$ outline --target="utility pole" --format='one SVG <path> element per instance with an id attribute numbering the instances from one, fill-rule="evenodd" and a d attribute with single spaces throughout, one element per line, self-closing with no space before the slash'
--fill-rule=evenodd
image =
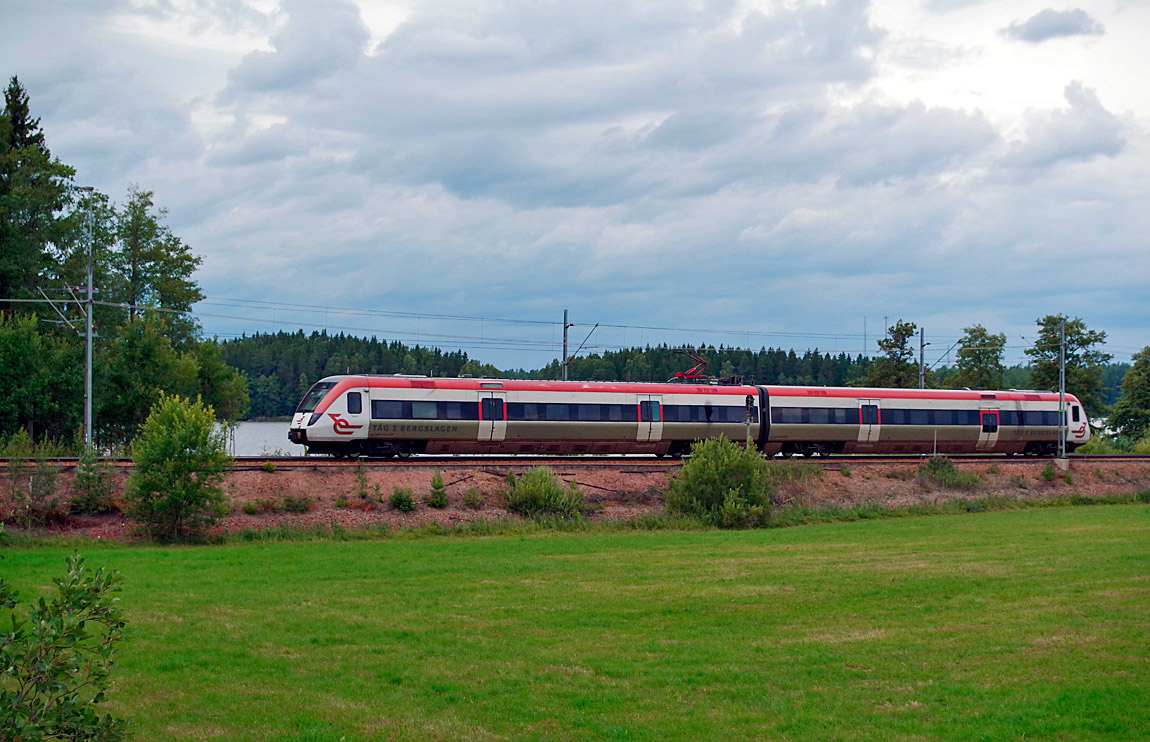
<path id="1" fill-rule="evenodd" d="M 863 354 L 864 358 L 868 357 L 867 342 L 867 319 L 864 315 L 864 331 Z"/>
<path id="2" fill-rule="evenodd" d="M 924 353 L 925 346 L 924 335 L 924 328 L 920 326 L 920 352 L 919 385 L 920 390 L 925 388 L 925 376 Z"/>
<path id="3" fill-rule="evenodd" d="M 1063 460 L 1066 456 L 1066 419 L 1065 388 L 1066 379 L 1065 370 L 1066 339 L 1065 332 L 1065 319 L 1063 319 L 1060 326 L 1060 343 L 1059 366 L 1060 373 L 1059 388 L 1059 435 L 1058 458 Z"/>
<path id="4" fill-rule="evenodd" d="M 93 354 L 93 334 L 94 330 L 93 317 L 94 304 L 93 287 L 93 251 L 94 253 L 92 222 L 94 218 L 94 210 L 93 187 L 79 187 L 80 191 L 88 192 L 90 201 L 89 205 L 90 211 L 88 222 L 88 241 L 86 312 L 86 346 L 84 423 L 85 437 L 85 453 L 91 451 L 93 444 L 92 408 L 93 383 L 92 378 Z"/>
<path id="5" fill-rule="evenodd" d="M 568 322 L 568 310 L 565 309 L 563 319 L 563 346 L 562 365 L 562 380 L 566 382 L 568 374 L 568 329 L 570 326 Z"/>

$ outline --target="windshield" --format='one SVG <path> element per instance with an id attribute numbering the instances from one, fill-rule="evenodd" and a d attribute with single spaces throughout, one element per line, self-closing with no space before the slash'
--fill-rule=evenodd
<path id="1" fill-rule="evenodd" d="M 336 385 L 334 382 L 316 382 L 307 393 L 296 409 L 296 413 L 309 413 L 314 411 L 329 390 Z"/>

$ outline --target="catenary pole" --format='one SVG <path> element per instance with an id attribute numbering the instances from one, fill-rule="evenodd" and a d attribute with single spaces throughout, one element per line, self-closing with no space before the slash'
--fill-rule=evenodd
<path id="1" fill-rule="evenodd" d="M 919 385 L 920 390 L 925 388 L 925 376 L 924 353 L 925 347 L 924 332 L 924 328 L 920 327 L 920 352 Z"/>
<path id="2" fill-rule="evenodd" d="M 566 382 L 568 374 L 568 330 L 569 326 L 568 319 L 568 312 L 565 308 L 563 318 L 563 353 L 561 365 L 562 367 L 562 380 Z"/>
<path id="3" fill-rule="evenodd" d="M 93 254 L 94 250 L 92 222 L 94 218 L 94 210 L 93 187 L 89 186 L 78 189 L 88 193 L 90 213 L 87 226 L 88 238 L 86 312 L 86 345 L 84 429 L 85 435 L 85 451 L 91 451 L 93 444 L 92 402 L 93 390 L 93 334 L 94 330 L 93 315 L 94 306 L 93 287 Z"/>
<path id="4" fill-rule="evenodd" d="M 1065 370 L 1066 341 L 1065 330 L 1065 319 L 1062 319 L 1060 327 L 1060 343 L 1059 368 L 1060 372 L 1059 391 L 1059 435 L 1058 458 L 1066 458 L 1066 415 L 1065 392 L 1066 377 Z"/>

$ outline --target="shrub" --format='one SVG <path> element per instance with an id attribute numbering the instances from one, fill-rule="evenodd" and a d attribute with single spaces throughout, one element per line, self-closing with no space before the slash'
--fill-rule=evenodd
<path id="1" fill-rule="evenodd" d="M 135 467 L 126 484 L 125 503 L 128 515 L 142 522 L 152 537 L 160 541 L 184 541 L 202 538 L 204 529 L 226 513 L 226 500 L 219 485 L 232 459 L 225 453 L 226 433 L 215 429 L 212 409 L 198 400 L 190 401 L 175 395 L 161 394 L 131 447 Z"/>
<path id="2" fill-rule="evenodd" d="M 1063 478 L 1066 484 L 1069 485 L 1073 484 L 1073 478 L 1071 472 L 1066 472 Z"/>
<path id="3" fill-rule="evenodd" d="M 5 502 L 0 504 L 0 517 L 7 517 L 23 527 L 43 526 L 65 518 L 65 509 L 56 492 L 59 471 L 59 467 L 48 463 L 45 458 L 60 454 L 59 447 L 50 443 L 36 444 L 25 430 L 21 429 L 11 437 L 4 448 L 4 454 L 9 457 L 7 467 L 9 478 L 4 498 Z"/>
<path id="4" fill-rule="evenodd" d="M 256 502 L 252 501 L 242 503 L 241 509 L 245 514 L 253 515 L 260 512 L 260 507 Z"/>
<path id="5" fill-rule="evenodd" d="M 274 473 L 276 470 L 276 464 L 272 462 L 265 462 L 260 468 L 265 472 L 270 473 Z"/>
<path id="6" fill-rule="evenodd" d="M 389 499 L 389 502 L 392 507 L 403 512 L 410 512 L 415 509 L 415 505 L 411 490 L 403 488 L 395 487 L 392 494 Z"/>
<path id="7" fill-rule="evenodd" d="M 840 473 L 845 477 L 852 477 L 852 472 L 850 468 L 844 464 L 840 466 Z"/>
<path id="8" fill-rule="evenodd" d="M 68 557 L 66 576 L 54 579 L 59 595 L 50 601 L 41 598 L 30 606 L 26 620 L 18 620 L 13 609 L 10 613 L 11 632 L 0 635 L 0 732 L 6 740 L 35 740 L 62 739 L 107 742 L 125 739 L 126 722 L 97 712 L 111 681 L 109 677 L 118 643 L 122 640 L 124 624 L 111 594 L 120 590 L 120 575 L 101 569 L 92 574 L 79 554 Z M 15 609 L 18 595 L 0 581 L 0 608 Z"/>
<path id="9" fill-rule="evenodd" d="M 1045 467 L 1042 469 L 1041 474 L 1042 479 L 1047 482 L 1052 482 L 1056 476 L 1056 472 L 1053 463 L 1047 463 Z"/>
<path id="10" fill-rule="evenodd" d="M 779 478 L 792 478 L 789 467 L 772 467 L 753 449 L 745 448 L 725 438 L 715 438 L 693 443 L 691 456 L 672 480 L 666 498 L 667 510 L 672 513 L 699 517 L 720 527 L 733 528 L 764 524 L 772 501 L 772 468 L 778 469 Z"/>
<path id="11" fill-rule="evenodd" d="M 346 497 L 341 496 L 337 498 L 334 502 L 334 506 L 337 508 L 346 508 L 349 506 L 349 502 Z"/>
<path id="12" fill-rule="evenodd" d="M 586 508 L 583 493 L 573 481 L 566 486 L 546 467 L 537 467 L 529 470 L 514 480 L 514 484 L 507 493 L 508 509 L 521 515 L 532 517 L 553 515 L 566 518 L 580 515 Z"/>
<path id="13" fill-rule="evenodd" d="M 313 506 L 313 499 L 306 495 L 296 495 L 288 494 L 282 496 L 281 502 L 283 511 L 294 513 L 301 513 L 310 511 Z"/>
<path id="14" fill-rule="evenodd" d="M 953 489 L 969 490 L 978 487 L 980 480 L 976 472 L 958 471 L 947 457 L 938 456 L 930 458 L 919 466 L 919 475 L 928 481 L 946 488 Z"/>
<path id="15" fill-rule="evenodd" d="M 484 504 L 483 498 L 475 487 L 471 487 L 466 492 L 462 500 L 463 506 L 474 510 L 478 510 L 483 508 Z"/>
<path id="16" fill-rule="evenodd" d="M 115 509 L 113 494 L 113 469 L 100 461 L 93 450 L 89 449 L 79 458 L 72 485 L 72 499 L 70 505 L 70 512 L 78 514 L 96 514 L 110 512 Z"/>
<path id="17" fill-rule="evenodd" d="M 430 506 L 436 508 L 445 508 L 448 504 L 448 500 L 445 485 L 441 473 L 436 470 L 431 481 L 431 490 L 425 501 Z"/>
<path id="18" fill-rule="evenodd" d="M 1027 489 L 1026 480 L 1025 476 L 1021 474 L 1013 474 L 1011 477 L 1011 481 L 1015 486 L 1020 488 Z"/>

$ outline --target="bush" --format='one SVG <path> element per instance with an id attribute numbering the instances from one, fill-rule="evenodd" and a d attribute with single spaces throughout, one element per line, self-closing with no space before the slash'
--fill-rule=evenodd
<path id="1" fill-rule="evenodd" d="M 431 491 L 425 501 L 429 506 L 436 508 L 445 508 L 448 504 L 448 500 L 444 481 L 440 472 L 436 470 L 431 481 Z"/>
<path id="2" fill-rule="evenodd" d="M 42 526 L 65 519 L 65 505 L 57 495 L 57 486 L 59 467 L 47 462 L 46 458 L 61 455 L 60 446 L 49 442 L 36 444 L 26 431 L 21 429 L 9 439 L 3 448 L 3 454 L 9 458 L 7 465 L 8 478 L 7 487 L 0 497 L 0 520 L 8 520 L 23 527 L 33 527 Z"/>
<path id="3" fill-rule="evenodd" d="M 698 517 L 722 528 L 736 528 L 765 525 L 772 503 L 773 479 L 795 479 L 809 475 L 797 468 L 785 466 L 773 467 L 754 450 L 746 448 L 724 438 L 715 438 L 694 443 L 690 458 L 672 480 L 666 498 L 666 509 L 672 513 Z"/>
<path id="4" fill-rule="evenodd" d="M 969 490 L 974 489 L 979 485 L 980 480 L 976 472 L 958 471 L 947 457 L 938 456 L 930 458 L 919 466 L 919 475 L 927 481 L 951 489 Z"/>
<path id="5" fill-rule="evenodd" d="M 76 514 L 97 514 L 115 511 L 113 487 L 113 469 L 100 461 L 93 450 L 89 449 L 79 458 L 72 485 L 72 498 L 69 510 Z"/>
<path id="6" fill-rule="evenodd" d="M 392 494 L 389 499 L 389 502 L 392 507 L 402 512 L 410 512 L 415 509 L 415 505 L 411 490 L 403 488 L 395 487 Z"/>
<path id="7" fill-rule="evenodd" d="M 507 493 L 508 509 L 523 516 L 534 517 L 554 515 L 566 518 L 577 516 L 586 510 L 583 493 L 574 482 L 566 485 L 546 467 L 536 467 L 527 471 L 520 477 L 509 476 L 509 483 L 514 482 Z"/>
<path id="8" fill-rule="evenodd" d="M 227 512 L 226 499 L 219 485 L 233 459 L 225 453 L 226 433 L 215 429 L 212 409 L 198 399 L 193 402 L 174 395 L 161 394 L 131 447 L 135 467 L 126 484 L 125 501 L 127 515 L 143 523 L 153 538 L 160 541 L 182 541 L 202 539 L 204 529 Z"/>
<path id="9" fill-rule="evenodd" d="M 103 702 L 118 643 L 122 640 L 124 624 L 111 594 L 119 591 L 121 579 L 116 572 L 89 571 L 80 555 L 68 556 L 66 576 L 54 580 L 60 595 L 48 602 L 41 597 L 28 611 L 27 620 L 19 620 L 11 610 L 11 631 L 0 636 L 0 738 L 17 741 L 59 739 L 105 742 L 125 739 L 126 722 L 98 712 L 98 705 Z M 0 580 L 0 608 L 14 609 L 18 596 Z"/>
<path id="10" fill-rule="evenodd" d="M 1047 463 L 1045 467 L 1042 469 L 1041 474 L 1042 479 L 1047 482 L 1052 482 L 1056 476 L 1055 466 L 1051 463 Z"/>
<path id="11" fill-rule="evenodd" d="M 349 506 L 349 502 L 346 497 L 341 496 L 337 498 L 334 502 L 334 507 L 339 508 L 346 508 Z"/>

